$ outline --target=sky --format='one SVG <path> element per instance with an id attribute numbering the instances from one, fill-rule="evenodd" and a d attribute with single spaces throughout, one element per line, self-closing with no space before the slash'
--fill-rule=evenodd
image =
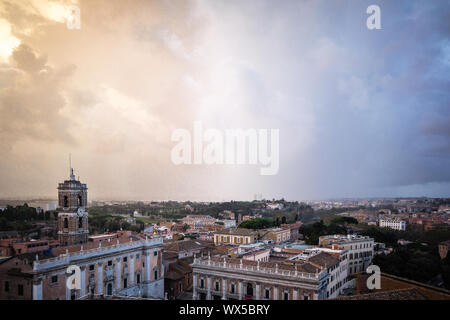
<path id="1" fill-rule="evenodd" d="M 448 1 L 314 0 L 248 0 L 172 0 L 80 0 L 76 1 L 0 0 L 0 198 L 57 197 L 57 184 L 69 176 L 69 153 L 77 177 L 89 186 L 89 199 L 226 201 L 231 200 L 253 200 L 256 193 L 267 199 L 305 200 L 350 197 L 450 197 L 450 7 Z M 181 128 L 193 132 L 194 121 L 200 121 L 203 127 L 223 131 L 231 128 L 279 130 L 279 169 L 276 175 L 260 175 L 260 165 L 173 164 L 170 153 L 176 144 L 171 138 L 174 130 Z M 368 30 L 366 8 L 373 4 L 380 6 L 381 29 Z M 67 24 L 72 4 L 80 9 L 80 29 L 70 29 Z"/>

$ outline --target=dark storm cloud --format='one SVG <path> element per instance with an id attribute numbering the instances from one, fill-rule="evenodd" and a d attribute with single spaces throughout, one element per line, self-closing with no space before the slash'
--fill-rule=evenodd
<path id="1" fill-rule="evenodd" d="M 3 143 L 9 146 L 22 137 L 58 141 L 63 141 L 74 144 L 74 139 L 67 131 L 71 121 L 59 113 L 66 103 L 61 91 L 69 77 L 73 74 L 74 67 L 69 67 L 58 69 L 54 69 L 47 64 L 45 57 L 39 55 L 30 47 L 25 44 L 22 44 L 13 51 L 10 59 L 13 69 L 9 66 L 0 67 L 0 79 L 13 72 L 14 76 L 0 88 L 0 111 L 2 115 L 0 122 L 0 127 Z"/>

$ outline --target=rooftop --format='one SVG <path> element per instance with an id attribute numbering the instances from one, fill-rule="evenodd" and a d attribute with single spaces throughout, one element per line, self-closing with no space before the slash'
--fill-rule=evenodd
<path id="1" fill-rule="evenodd" d="M 220 231 L 217 232 L 217 234 L 233 235 L 246 236 L 253 236 L 257 234 L 256 232 L 250 229 L 240 228 L 227 228 L 229 229 L 224 229 Z"/>

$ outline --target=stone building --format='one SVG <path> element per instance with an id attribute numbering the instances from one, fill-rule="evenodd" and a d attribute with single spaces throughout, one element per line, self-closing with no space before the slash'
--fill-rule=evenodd
<path id="1" fill-rule="evenodd" d="M 76 179 L 72 168 L 71 169 L 70 179 L 58 184 L 58 191 L 58 239 L 63 246 L 85 243 L 88 241 L 88 214 L 86 210 L 87 206 L 87 186 Z"/>
<path id="2" fill-rule="evenodd" d="M 269 229 L 259 230 L 260 238 L 263 240 L 270 240 L 274 243 L 278 243 L 288 241 L 290 240 L 291 232 L 290 228 L 273 228 Z"/>
<path id="3" fill-rule="evenodd" d="M 291 265 L 281 263 L 252 261 L 241 259 L 235 259 L 217 256 L 211 257 L 195 258 L 192 265 L 193 271 L 193 300 L 200 300 L 289 300 L 318 300 L 326 298 L 327 280 L 329 276 L 327 272 L 309 263 L 302 263 Z"/>
<path id="4" fill-rule="evenodd" d="M 343 294 L 344 291 L 349 285 L 347 261 L 347 250 L 336 250 L 325 248 L 309 248 L 311 249 L 306 249 L 298 255 L 288 259 L 287 263 L 296 263 L 299 261 L 306 261 L 319 268 L 326 269 L 329 275 L 330 275 L 327 281 L 327 289 L 326 298 L 333 298 Z"/>
<path id="5" fill-rule="evenodd" d="M 258 233 L 252 230 L 243 228 L 231 228 L 227 229 L 224 229 L 220 231 L 217 231 L 214 237 L 214 241 L 215 245 L 224 244 L 240 245 L 245 244 L 249 244 L 255 242 L 258 236 Z"/>
<path id="6" fill-rule="evenodd" d="M 82 244 L 53 249 L 51 253 L 46 255 L 42 252 L 37 254 L 25 254 L 12 257 L 0 263 L 0 276 L 1 282 L 0 299 L 10 300 L 11 299 L 56 300 L 87 299 L 94 296 L 139 296 L 163 299 L 164 295 L 164 274 L 162 266 L 162 239 L 151 239 L 134 241 L 130 238 L 124 237 L 114 241 Z M 67 273 L 69 266 L 76 266 L 80 268 L 79 280 L 79 288 L 70 290 L 67 285 L 67 281 L 71 274 Z"/>
<path id="7" fill-rule="evenodd" d="M 0 299 L 9 300 L 21 300 L 25 299 L 42 300 L 66 300 L 73 299 L 137 297 L 159 299 L 164 299 L 164 271 L 162 260 L 163 242 L 161 238 L 147 239 L 140 239 L 132 236 L 130 232 L 123 231 L 117 232 L 117 239 L 108 237 L 98 241 L 88 241 L 87 196 L 87 186 L 75 180 L 72 169 L 70 179 L 60 184 L 58 189 L 59 207 L 58 220 L 59 228 L 58 237 L 62 246 L 55 248 L 46 241 L 33 242 L 20 244 L 28 252 L 8 257 L 0 262 Z"/>
<path id="8" fill-rule="evenodd" d="M 346 250 L 348 257 L 348 274 L 349 276 L 356 273 L 364 271 L 371 263 L 374 253 L 374 239 L 366 236 L 352 235 L 328 235 L 319 237 L 319 247 L 328 247 L 334 249 Z"/>

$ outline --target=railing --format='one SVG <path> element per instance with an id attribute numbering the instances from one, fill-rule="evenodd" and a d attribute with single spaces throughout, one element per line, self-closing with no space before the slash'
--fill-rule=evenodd
<path id="1" fill-rule="evenodd" d="M 193 267 L 198 266 L 206 266 L 224 269 L 228 269 L 248 271 L 267 274 L 272 275 L 289 276 L 290 277 L 301 278 L 317 280 L 321 278 L 326 275 L 326 271 L 323 270 L 317 273 L 310 273 L 300 272 L 292 270 L 288 270 L 276 268 L 271 268 L 256 266 L 252 266 L 240 264 L 235 264 L 213 261 L 194 259 Z"/>
<path id="2" fill-rule="evenodd" d="M 153 245 L 163 244 L 162 238 L 155 238 L 153 239 L 149 239 L 136 241 L 132 241 L 103 247 L 100 246 L 96 248 L 85 250 L 81 250 L 76 252 L 61 254 L 57 257 L 47 259 L 39 261 L 40 260 L 35 260 L 33 264 L 33 270 L 36 271 L 70 263 L 70 262 L 95 256 L 122 251 L 122 250 L 138 248 Z"/>

